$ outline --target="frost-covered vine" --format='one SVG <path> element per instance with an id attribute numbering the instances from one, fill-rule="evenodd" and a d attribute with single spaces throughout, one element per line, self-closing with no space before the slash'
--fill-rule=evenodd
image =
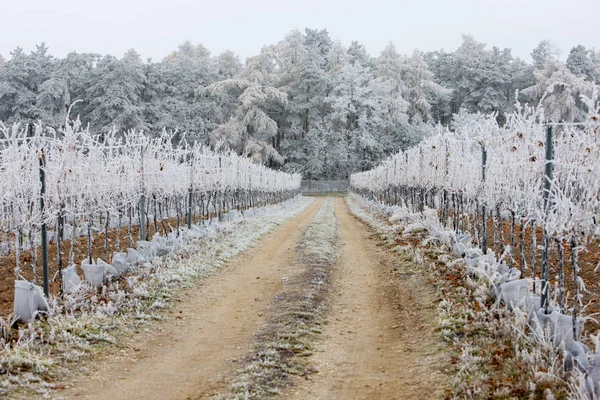
<path id="1" fill-rule="evenodd" d="M 0 123 L 0 228 L 4 234 L 0 239 L 4 253 L 14 251 L 16 255 L 15 276 L 20 277 L 20 253 L 22 249 L 34 249 L 39 242 L 37 233 L 43 222 L 48 226 L 52 239 L 73 239 L 78 235 L 84 235 L 132 224 L 154 224 L 156 233 L 159 219 L 165 232 L 176 230 L 169 221 L 176 217 L 178 229 L 180 220 L 188 221 L 218 216 L 230 209 L 242 210 L 256 205 L 277 202 L 296 194 L 300 184 L 300 176 L 268 169 L 234 153 L 216 153 L 203 146 L 186 144 L 185 139 L 180 146 L 173 146 L 173 136 L 165 133 L 153 139 L 136 130 L 123 135 L 111 133 L 98 138 L 76 123 L 67 125 L 59 131 L 37 126 L 23 127 L 17 124 L 9 127 Z M 40 205 L 40 170 L 45 174 L 45 189 L 43 214 Z M 71 250 L 69 257 L 72 264 L 76 261 Z"/>

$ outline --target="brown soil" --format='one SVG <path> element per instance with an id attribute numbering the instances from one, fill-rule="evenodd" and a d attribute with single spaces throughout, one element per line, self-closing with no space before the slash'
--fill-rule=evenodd
<path id="1" fill-rule="evenodd" d="M 94 260 L 100 258 L 110 263 L 113 252 L 125 252 L 128 247 L 135 247 L 140 234 L 138 226 L 132 226 L 130 239 L 128 233 L 128 229 L 126 226 L 119 229 L 109 229 L 108 234 L 108 245 L 105 253 L 105 233 L 101 232 L 93 235 L 92 254 Z M 13 249 L 11 254 L 0 256 L 0 317 L 6 317 L 13 312 L 14 290 L 16 256 Z M 40 246 L 37 246 L 37 279 L 36 281 L 33 267 L 34 263 L 31 250 L 22 251 L 20 256 L 21 276 L 30 281 L 42 285 L 43 274 L 41 264 L 42 255 Z M 56 242 L 50 242 L 48 246 L 48 263 L 50 287 L 50 293 L 56 296 L 60 295 L 60 281 L 58 261 L 58 247 Z M 185 227 L 186 221 L 183 216 L 178 222 L 176 217 L 168 220 L 157 220 L 157 229 L 155 229 L 154 221 L 150 221 L 147 235 L 151 239 L 156 232 L 163 235 L 171 229 L 176 230 L 177 226 Z M 88 258 L 88 241 L 87 236 L 75 238 L 74 259 L 76 264 L 80 265 L 81 261 Z M 63 268 L 67 266 L 71 244 L 71 240 L 62 241 Z M 9 241 L 14 244 L 15 238 L 12 234 L 9 238 L 5 235 L 0 237 L 1 241 Z M 194 223 L 199 223 L 203 219 L 198 215 L 194 215 Z M 117 233 L 119 237 L 119 246 L 117 246 Z"/>
<path id="2" fill-rule="evenodd" d="M 585 307 L 584 315 L 590 315 L 596 318 L 600 313 L 600 286 L 595 268 L 600 264 L 600 241 L 595 239 L 587 243 L 580 243 L 585 246 L 579 253 L 578 261 L 579 275 L 584 282 L 587 291 L 583 293 L 583 303 Z M 565 304 L 568 311 L 573 305 L 573 301 L 575 285 L 571 261 L 571 246 L 567 241 L 563 241 L 564 257 Z M 498 256 L 502 250 L 501 243 L 510 244 L 511 228 L 510 220 L 502 220 L 502 235 L 494 243 L 494 228 L 490 219 L 488 219 L 487 228 L 487 243 L 489 248 L 493 248 Z M 560 267 L 558 246 L 555 240 L 551 240 L 549 256 L 549 279 L 554 291 L 555 285 L 559 281 Z M 532 252 L 532 230 L 531 225 L 527 224 L 524 231 L 525 255 L 526 267 L 524 271 L 524 277 L 533 277 L 533 272 L 531 268 Z M 522 225 L 516 220 L 515 231 L 514 267 L 521 269 L 521 250 L 520 238 Z M 590 319 L 586 324 L 585 329 L 587 333 L 598 334 L 600 330 L 600 324 Z M 537 249 L 536 254 L 536 277 L 541 278 L 542 250 Z M 539 226 L 536 230 L 536 246 L 542 246 L 543 231 Z M 474 218 L 471 218 L 471 224 L 474 224 Z M 541 290 L 538 284 L 537 291 Z M 471 230 L 472 236 L 475 231 Z M 507 264 L 508 259 L 504 259 Z"/>
<path id="3" fill-rule="evenodd" d="M 263 240 L 259 246 L 235 258 L 218 274 L 201 281 L 195 289 L 182 296 L 180 304 L 171 310 L 164 321 L 157 323 L 150 333 L 137 335 L 121 344 L 119 354 L 112 352 L 96 361 L 96 366 L 91 374 L 80 376 L 66 386 L 75 385 L 61 394 L 68 398 L 108 399 L 131 398 L 183 399 L 210 397 L 226 387 L 237 367 L 237 362 L 247 354 L 255 334 L 261 326 L 274 296 L 280 290 L 294 256 L 296 244 L 302 232 L 323 202 L 320 198 L 303 213 L 284 224 Z"/>
<path id="4" fill-rule="evenodd" d="M 319 371 L 290 389 L 282 398 L 305 399 L 421 399 L 443 398 L 446 378 L 439 369 L 443 355 L 435 332 L 436 324 L 435 297 L 427 280 L 409 260 L 403 260 L 381 245 L 381 240 L 367 227 L 350 215 L 343 199 L 336 199 L 336 216 L 339 224 L 340 258 L 333 280 L 332 310 L 321 342 L 317 344 L 318 350 L 313 357 L 314 366 Z"/>

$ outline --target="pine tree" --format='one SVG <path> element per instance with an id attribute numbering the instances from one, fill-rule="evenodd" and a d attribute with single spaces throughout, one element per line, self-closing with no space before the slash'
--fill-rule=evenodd
<path id="1" fill-rule="evenodd" d="M 210 52 L 202 45 L 193 45 L 188 40 L 178 47 L 178 50 L 165 57 L 157 70 L 159 87 L 153 101 L 161 112 L 161 117 L 157 122 L 154 128 L 155 131 L 165 130 L 184 132 L 189 142 L 208 143 L 210 133 L 222 120 L 216 102 L 205 94 L 205 89 L 218 80 L 218 60 L 210 57 Z"/>
<path id="2" fill-rule="evenodd" d="M 408 116 L 411 123 L 417 125 L 423 123 L 429 123 L 433 121 L 430 110 L 431 108 L 430 101 L 442 92 L 442 87 L 433 81 L 433 75 L 423 57 L 423 55 L 420 51 L 416 50 L 413 54 L 402 66 L 402 76 L 404 84 L 403 98 L 408 102 Z"/>
<path id="3" fill-rule="evenodd" d="M 404 57 L 399 54 L 392 43 L 389 43 L 376 60 L 375 78 L 376 80 L 375 84 L 379 85 L 378 92 L 382 93 L 380 105 L 382 112 L 385 116 L 382 120 L 382 135 L 380 136 L 386 155 L 398 149 L 404 149 L 411 145 L 413 141 L 409 137 L 408 114 L 407 116 L 408 103 L 401 95 L 407 91 L 406 82 L 403 81 L 404 66 L 405 62 Z"/>
<path id="4" fill-rule="evenodd" d="M 349 62 L 353 65 L 359 62 L 362 66 L 372 68 L 374 65 L 373 59 L 369 55 L 364 45 L 361 44 L 357 41 L 352 41 L 350 47 L 348 48 Z"/>
<path id="5" fill-rule="evenodd" d="M 217 57 L 218 71 L 218 80 L 232 79 L 238 75 L 242 70 L 243 66 L 237 54 L 230 50 L 226 50 Z"/>
<path id="6" fill-rule="evenodd" d="M 533 67 L 538 70 L 543 69 L 549 59 L 557 59 L 560 54 L 560 50 L 557 45 L 553 42 L 549 40 L 542 40 L 531 53 L 531 56 L 533 60 Z"/>
<path id="7" fill-rule="evenodd" d="M 96 67 L 90 70 L 82 79 L 82 84 L 84 95 L 82 110 L 82 121 L 89 124 L 92 130 L 97 133 L 105 132 L 115 129 L 122 132 L 132 129 L 145 129 L 145 122 L 143 118 L 144 109 L 141 101 L 141 97 L 145 81 L 143 64 L 129 53 L 127 58 L 120 60 L 112 56 L 105 56 L 98 60 Z"/>
<path id="8" fill-rule="evenodd" d="M 211 133 L 210 140 L 213 147 L 221 149 L 230 149 L 250 157 L 256 162 L 272 166 L 284 164 L 284 159 L 275 148 L 273 144 L 277 135 L 277 123 L 266 113 L 270 108 L 286 103 L 287 99 L 286 94 L 273 87 L 273 76 L 274 62 L 268 49 L 264 49 L 259 55 L 249 58 L 243 71 L 237 78 L 226 80 L 210 85 L 206 90 L 214 96 L 227 95 L 232 92 L 237 94 L 241 92 L 237 98 L 237 107 L 231 118 L 220 125 Z"/>
<path id="9" fill-rule="evenodd" d="M 595 53 L 591 50 L 587 50 L 584 46 L 579 45 L 572 48 L 566 61 L 566 65 L 570 72 L 576 76 L 581 77 L 590 81 L 595 81 L 598 74 L 598 67 Z"/>
<path id="10" fill-rule="evenodd" d="M 11 53 L 12 57 L 0 70 L 0 119 L 8 122 L 19 121 L 27 121 L 32 122 L 46 118 L 46 113 L 37 105 L 38 95 L 43 83 L 49 79 L 53 71 L 55 60 L 48 52 L 47 46 L 43 43 L 36 46 L 36 50 L 29 55 L 25 54 L 20 47 Z"/>
<path id="11" fill-rule="evenodd" d="M 580 121 L 584 115 L 579 98 L 582 94 L 590 97 L 594 88 L 594 84 L 586 80 L 582 77 L 578 77 L 571 73 L 565 64 L 555 59 L 550 58 L 546 62 L 544 68 L 534 72 L 537 82 L 532 86 L 525 89 L 524 93 L 529 96 L 540 105 L 544 108 L 545 119 L 557 122 L 563 121 L 567 122 Z"/>

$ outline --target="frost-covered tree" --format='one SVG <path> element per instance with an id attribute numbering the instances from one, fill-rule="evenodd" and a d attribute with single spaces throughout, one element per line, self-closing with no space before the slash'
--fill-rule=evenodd
<path id="1" fill-rule="evenodd" d="M 414 130 L 409 127 L 407 111 L 408 107 L 408 103 L 402 96 L 408 92 L 407 83 L 404 76 L 406 72 L 406 61 L 404 57 L 397 52 L 393 44 L 389 43 L 376 60 L 375 75 L 376 82 L 379 86 L 380 100 L 380 104 L 382 112 L 385 116 L 382 120 L 382 134 L 380 138 L 384 147 L 384 152 L 387 154 L 399 149 L 404 149 L 415 143 Z"/>
<path id="2" fill-rule="evenodd" d="M 28 62 L 27 60 L 28 56 L 24 53 L 22 48 L 16 48 L 11 54 L 12 58 L 0 70 L 0 120 L 10 122 L 16 120 L 29 119 L 33 117 L 29 112 L 31 105 L 34 101 L 35 95 L 34 89 L 29 81 L 29 75 L 27 69 Z"/>
<path id="3" fill-rule="evenodd" d="M 304 35 L 299 30 L 293 30 L 281 41 L 270 49 L 275 63 L 274 78 L 274 86 L 283 92 L 287 94 L 287 100 L 286 106 L 281 108 L 275 117 L 278 125 L 278 132 L 275 143 L 275 146 L 278 150 L 286 139 L 295 141 L 303 136 L 307 132 L 300 130 L 302 116 L 304 112 L 304 104 L 306 100 L 305 88 L 302 84 L 301 76 L 306 64 L 307 52 Z"/>
<path id="4" fill-rule="evenodd" d="M 411 123 L 417 125 L 423 123 L 428 123 L 433 121 L 430 110 L 431 110 L 430 102 L 443 94 L 443 88 L 433 80 L 433 74 L 429 69 L 427 64 L 423 58 L 423 54 L 416 49 L 412 56 L 403 63 L 402 68 L 402 80 L 404 84 L 403 98 L 408 102 L 408 116 Z"/>
<path id="5" fill-rule="evenodd" d="M 349 62 L 349 56 L 347 50 L 339 40 L 335 40 L 332 44 L 330 49 L 326 57 L 327 63 L 327 70 L 329 75 L 334 76 L 340 72 Z"/>
<path id="6" fill-rule="evenodd" d="M 229 79 L 233 78 L 239 74 L 242 70 L 243 66 L 237 54 L 230 50 L 226 50 L 217 57 L 218 71 L 218 79 L 221 80 Z"/>
<path id="7" fill-rule="evenodd" d="M 319 113 L 322 112 L 323 100 L 327 90 L 326 58 L 327 54 L 323 54 L 322 50 L 318 42 L 308 42 L 306 48 L 306 55 L 303 59 L 300 68 L 298 79 L 295 86 L 297 95 L 297 100 L 294 105 L 301 118 L 302 130 L 302 135 L 306 135 L 310 129 L 314 121 L 319 118 Z"/>
<path id="8" fill-rule="evenodd" d="M 560 50 L 557 45 L 553 42 L 549 40 L 542 40 L 531 53 L 534 68 L 540 70 L 544 68 L 546 63 L 549 59 L 558 59 L 560 54 Z"/>
<path id="9" fill-rule="evenodd" d="M 48 53 L 48 49 L 44 42 L 40 45 L 36 46 L 36 51 L 31 54 L 31 60 L 34 66 L 34 77 L 30 77 L 30 81 L 35 82 L 35 88 L 33 89 L 36 94 L 32 110 L 37 120 L 55 127 L 65 124 L 66 111 L 71 102 L 70 95 L 67 83 L 65 79 L 61 77 L 57 69 L 59 64 L 55 58 Z"/>
<path id="10" fill-rule="evenodd" d="M 147 73 L 152 79 L 150 83 L 155 82 L 152 86 L 153 95 L 149 101 L 158 112 L 158 117 L 152 127 L 154 131 L 166 130 L 183 132 L 187 134 L 187 139 L 192 142 L 198 141 L 204 143 L 208 141 L 208 134 L 223 120 L 214 100 L 207 96 L 204 89 L 218 80 L 218 61 L 210 57 L 210 52 L 202 45 L 193 45 L 187 40 L 174 52 L 165 58 L 158 66 Z"/>
<path id="11" fill-rule="evenodd" d="M 39 120 L 43 123 L 50 126 L 57 127 L 64 125 L 66 121 L 67 117 L 66 113 L 71 103 L 71 98 L 67 80 L 62 77 L 60 73 L 56 72 L 39 86 L 36 98 L 36 104 Z"/>
<path id="12" fill-rule="evenodd" d="M 287 102 L 279 104 L 279 107 L 271 110 L 270 114 L 277 124 L 277 132 L 274 145 L 275 149 L 286 158 L 285 170 L 302 172 L 306 164 L 306 156 L 304 134 L 301 121 L 302 105 L 304 100 L 303 95 L 304 88 L 299 85 L 300 77 L 307 53 L 304 36 L 300 31 L 295 29 L 290 32 L 285 38 L 269 48 L 275 64 L 273 75 L 274 86 L 287 95 Z"/>
<path id="13" fill-rule="evenodd" d="M 512 57 L 509 49 L 501 50 L 495 47 L 490 51 L 485 50 L 485 44 L 478 42 L 471 36 L 463 36 L 463 43 L 456 52 L 456 63 L 458 82 L 454 92 L 460 99 L 461 106 L 472 112 L 480 111 L 484 112 L 497 111 L 508 106 L 507 102 L 506 89 L 510 83 L 509 68 Z"/>
<path id="14" fill-rule="evenodd" d="M 395 92 L 400 93 L 405 89 L 405 84 L 402 79 L 404 59 L 396 50 L 395 46 L 390 42 L 381 53 L 376 62 L 375 73 L 376 77 L 384 81 L 390 82 L 394 87 Z"/>
<path id="15" fill-rule="evenodd" d="M 56 92 L 47 98 L 49 104 L 62 103 L 70 102 L 67 107 L 74 103 L 70 118 L 84 117 L 84 111 L 86 96 L 85 92 L 86 86 L 86 78 L 91 71 L 96 67 L 97 63 L 101 56 L 97 54 L 85 53 L 82 54 L 73 52 L 68 54 L 65 58 L 59 60 L 53 74 L 52 78 L 65 83 L 69 92 L 68 100 L 59 95 L 61 92 Z M 65 123 L 67 117 L 66 114 L 67 108 L 63 111 L 54 116 L 57 125 L 61 125 Z"/>
<path id="16" fill-rule="evenodd" d="M 320 156 L 324 141 L 323 126 L 322 121 L 327 112 L 324 99 L 329 88 L 328 57 L 333 45 L 326 30 L 321 31 L 306 29 L 304 36 L 298 31 L 292 31 L 282 43 L 278 64 L 280 65 L 279 80 L 279 87 L 287 93 L 288 99 L 287 107 L 282 113 L 282 118 L 279 122 L 280 130 L 284 132 L 281 144 L 287 161 L 286 170 L 302 172 L 311 177 L 316 177 L 323 169 L 323 164 L 317 160 Z M 287 57 L 287 61 L 282 60 Z"/>
<path id="17" fill-rule="evenodd" d="M 596 82 L 600 82 L 600 50 L 596 51 L 592 51 L 593 53 L 594 64 L 596 68 L 596 76 L 595 80 Z"/>
<path id="18" fill-rule="evenodd" d="M 184 57 L 190 59 L 201 59 L 210 57 L 210 53 L 203 44 L 193 45 L 190 40 L 186 40 L 185 42 L 178 46 L 178 49 L 174 51 L 165 57 L 163 61 L 169 61 L 174 60 L 178 58 Z"/>
<path id="19" fill-rule="evenodd" d="M 145 78 L 143 64 L 135 56 L 130 52 L 121 60 L 111 56 L 105 56 L 97 61 L 97 65 L 84 76 L 81 83 L 84 96 L 82 108 L 82 122 L 89 124 L 93 132 L 101 133 L 114 129 L 121 131 L 145 128 L 144 109 L 141 99 L 145 83 Z"/>
<path id="20" fill-rule="evenodd" d="M 532 65 L 525 62 L 518 57 L 513 59 L 510 65 L 509 76 L 510 74 L 510 81 L 507 87 L 507 91 L 506 95 L 508 100 L 508 105 L 513 105 L 517 99 L 515 99 L 516 92 L 528 87 L 532 86 L 535 82 L 534 69 Z M 529 102 L 530 99 L 525 96 L 519 91 L 520 96 L 519 101 Z"/>
<path id="21" fill-rule="evenodd" d="M 357 62 L 366 67 L 373 67 L 373 60 L 366 50 L 365 46 L 361 44 L 357 41 L 352 41 L 348 49 L 349 61 L 352 65 L 356 64 Z"/>
<path id="22" fill-rule="evenodd" d="M 485 89 L 488 85 L 482 86 L 483 81 L 479 77 L 482 73 L 485 57 L 486 59 L 485 48 L 485 44 L 478 42 L 471 35 L 463 35 L 463 41 L 460 47 L 457 49 L 452 58 L 452 78 L 453 82 L 452 87 L 456 102 L 462 107 L 465 107 L 471 111 L 476 111 L 478 107 L 477 99 L 475 98 L 474 93 Z"/>
<path id="23" fill-rule="evenodd" d="M 237 93 L 229 92 L 228 95 L 220 95 L 217 100 L 210 96 L 206 96 L 206 91 L 199 90 L 196 94 L 200 95 L 194 101 L 203 102 L 210 102 L 212 112 L 208 110 L 205 114 L 205 118 L 207 122 L 205 131 L 209 133 L 220 124 L 230 119 L 236 110 L 238 102 L 237 97 L 241 94 L 241 90 Z M 240 74 L 243 69 L 243 65 L 240 60 L 238 55 L 232 51 L 228 50 L 218 55 L 217 60 L 218 76 L 212 83 L 236 78 Z M 199 84 L 199 87 L 206 87 L 204 85 Z"/>
<path id="24" fill-rule="evenodd" d="M 301 165 L 296 165 L 296 169 L 304 175 L 308 180 L 325 176 L 332 168 L 327 164 L 328 158 L 328 154 L 331 150 L 330 144 L 328 139 L 330 132 L 327 131 L 327 127 L 319 124 L 313 127 L 301 141 L 303 145 L 302 148 L 295 148 L 302 154 L 289 154 L 294 162 L 303 161 Z M 292 163 L 287 169 L 292 165 Z"/>
<path id="25" fill-rule="evenodd" d="M 327 117 L 328 124 L 331 128 L 332 138 L 337 141 L 337 147 L 341 143 L 345 145 L 346 150 L 340 153 L 346 155 L 345 159 L 332 152 L 328 157 L 335 157 L 335 160 L 326 160 L 333 177 L 346 178 L 351 171 L 364 170 L 371 168 L 382 159 L 385 152 L 381 138 L 385 116 L 385 100 L 389 97 L 393 87 L 375 80 L 371 69 L 357 62 L 353 65 L 349 64 L 344 67 L 336 78 L 331 92 L 327 98 L 331 112 Z"/>
<path id="26" fill-rule="evenodd" d="M 600 72 L 597 58 L 593 50 L 587 50 L 583 45 L 579 45 L 572 48 L 566 60 L 566 65 L 570 72 L 576 76 L 581 77 L 590 81 L 596 81 Z"/>
<path id="27" fill-rule="evenodd" d="M 275 71 L 278 87 L 284 90 L 292 90 L 292 85 L 298 80 L 302 64 L 306 56 L 307 52 L 304 35 L 299 30 L 295 29 L 286 35 L 284 39 L 271 48 L 274 60 L 276 64 Z"/>
<path id="28" fill-rule="evenodd" d="M 494 47 L 488 51 L 485 44 L 477 41 L 471 35 L 464 35 L 462 45 L 453 53 L 439 52 L 429 53 L 425 58 L 430 64 L 437 83 L 446 88 L 452 90 L 450 108 L 445 99 L 449 97 L 448 91 L 436 101 L 436 110 L 434 114 L 440 113 L 438 120 L 448 121 L 446 110 L 451 109 L 451 113 L 457 113 L 460 108 L 465 108 L 470 112 L 498 112 L 500 118 L 505 112 L 514 110 L 515 92 L 532 82 L 526 79 L 528 70 L 519 61 L 515 62 L 509 49 L 501 49 Z"/>
<path id="29" fill-rule="evenodd" d="M 427 63 L 429 68 L 434 75 L 434 81 L 448 90 L 432 101 L 432 114 L 436 122 L 440 122 L 447 125 L 450 122 L 452 114 L 458 112 L 461 104 L 458 98 L 453 92 L 456 82 L 456 71 L 453 53 L 442 51 L 442 50 L 430 52 L 424 54 L 424 59 Z"/>
<path id="30" fill-rule="evenodd" d="M 571 73 L 565 64 L 555 59 L 549 58 L 543 69 L 534 71 L 536 82 L 533 86 L 526 88 L 523 92 L 541 105 L 544 109 L 544 115 L 547 120 L 558 122 L 562 121 L 569 122 L 581 120 L 584 111 L 580 102 L 580 96 L 585 95 L 591 97 L 595 85 L 582 77 L 578 77 Z"/>
<path id="31" fill-rule="evenodd" d="M 17 48 L 11 55 L 11 59 L 0 69 L 0 120 L 11 121 L 27 121 L 31 122 L 45 118 L 46 114 L 37 103 L 37 96 L 43 83 L 48 80 L 53 71 L 55 60 L 48 52 L 48 47 L 43 43 L 36 46 L 36 50 L 29 55 L 25 54 L 21 48 Z"/>
<path id="32" fill-rule="evenodd" d="M 317 30 L 319 29 L 311 29 L 307 28 L 305 31 L 305 44 L 308 46 L 316 46 L 324 57 L 326 57 L 330 50 L 333 42 L 331 38 L 327 29 Z"/>
<path id="33" fill-rule="evenodd" d="M 434 76 L 434 81 L 443 87 L 451 90 L 430 103 L 432 107 L 431 112 L 435 120 L 446 124 L 450 122 L 450 114 L 457 113 L 463 108 L 470 112 L 498 112 L 499 123 L 506 112 L 514 111 L 515 97 L 516 92 L 521 93 L 520 101 L 528 102 L 533 100 L 522 93 L 522 89 L 532 86 L 536 81 L 533 75 L 534 67 L 517 58 L 512 57 L 510 49 L 501 49 L 494 47 L 487 49 L 485 44 L 477 41 L 470 35 L 464 35 L 462 44 L 455 52 L 437 51 L 427 53 L 423 56 Z M 542 41 L 531 54 L 535 65 L 543 66 L 546 59 L 557 57 L 558 51 L 555 45 L 549 41 Z"/>
<path id="34" fill-rule="evenodd" d="M 218 82 L 210 85 L 206 91 L 216 97 L 228 95 L 232 92 L 239 95 L 237 107 L 230 119 L 221 124 L 211 133 L 210 140 L 214 147 L 220 149 L 230 149 L 250 157 L 256 162 L 272 166 L 282 165 L 285 161 L 273 145 L 278 131 L 276 122 L 268 114 L 269 109 L 286 103 L 287 97 L 285 93 L 273 87 L 273 76 L 274 62 L 268 49 L 264 49 L 259 55 L 249 58 L 245 67 L 239 77 Z"/>

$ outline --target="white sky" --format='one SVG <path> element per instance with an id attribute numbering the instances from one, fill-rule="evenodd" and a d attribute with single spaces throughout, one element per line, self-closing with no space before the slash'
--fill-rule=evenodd
<path id="1" fill-rule="evenodd" d="M 461 34 L 468 33 L 489 46 L 511 47 L 513 54 L 529 61 L 529 54 L 540 40 L 551 39 L 560 47 L 564 59 L 573 45 L 582 44 L 588 48 L 600 49 L 600 0 L 308 0 L 187 0 L 42 0 L 0 0 L 0 54 L 8 58 L 11 51 L 18 46 L 30 51 L 43 41 L 49 46 L 51 54 L 61 57 L 72 51 L 111 54 L 121 57 L 130 47 L 135 49 L 144 56 L 159 60 L 188 38 L 193 44 L 202 43 L 215 55 L 229 48 L 244 58 L 259 52 L 262 46 L 277 42 L 293 29 L 326 28 L 333 39 L 340 39 L 346 46 L 354 39 L 365 45 L 371 55 L 376 56 L 391 40 L 401 53 L 410 53 L 416 48 L 426 51 L 438 49 L 453 50 L 461 43 Z"/>

